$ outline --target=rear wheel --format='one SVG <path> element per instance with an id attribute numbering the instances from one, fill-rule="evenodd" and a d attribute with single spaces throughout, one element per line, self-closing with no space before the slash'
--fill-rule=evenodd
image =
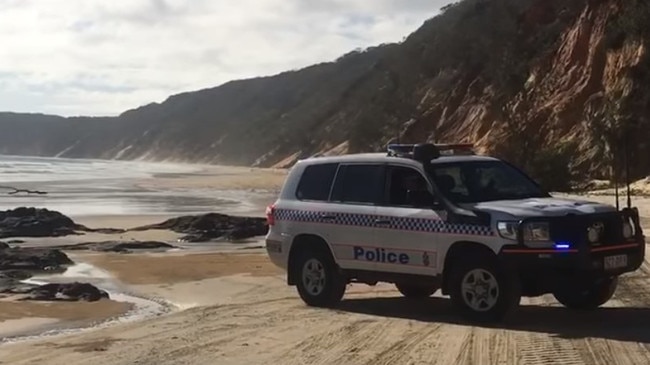
<path id="1" fill-rule="evenodd" d="M 517 276 L 511 273 L 499 265 L 495 257 L 487 253 L 478 253 L 472 252 L 472 255 L 468 255 L 452 264 L 450 275 L 450 295 L 452 303 L 462 316 L 470 320 L 480 322 L 501 321 L 519 305 L 521 294 L 520 284 Z"/>
<path id="2" fill-rule="evenodd" d="M 403 296 L 409 298 L 424 298 L 429 297 L 435 293 L 438 289 L 438 286 L 431 284 L 415 284 L 395 283 L 396 287 Z"/>
<path id="3" fill-rule="evenodd" d="M 330 307 L 336 305 L 343 297 L 346 287 L 346 282 L 344 278 L 340 273 L 336 264 L 329 253 L 321 249 L 312 251 L 302 251 L 296 263 L 298 271 L 297 289 L 302 300 L 309 306 L 324 307 Z"/>
<path id="4" fill-rule="evenodd" d="M 618 277 L 608 277 L 599 279 L 588 285 L 583 285 L 579 287 L 568 285 L 558 290 L 554 293 L 554 297 L 563 305 L 568 308 L 576 310 L 592 310 L 597 308 L 604 304 L 612 298 L 616 290 L 618 282 Z"/>

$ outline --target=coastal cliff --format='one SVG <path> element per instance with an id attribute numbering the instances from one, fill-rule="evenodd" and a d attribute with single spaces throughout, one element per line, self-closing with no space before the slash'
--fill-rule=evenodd
<path id="1" fill-rule="evenodd" d="M 404 142 L 475 142 L 480 151 L 508 159 L 538 177 L 561 174 L 569 179 L 610 178 L 612 149 L 620 153 L 628 144 L 633 178 L 650 174 L 649 125 L 650 94 L 645 86 L 650 75 L 650 60 L 647 49 L 650 7 L 640 0 L 465 0 L 448 6 L 400 43 L 381 45 L 341 56 L 338 60 L 268 77 L 228 82 L 218 87 L 171 96 L 164 103 L 146 105 L 112 118 L 63 117 L 28 114 L 0 113 L 0 154 L 213 163 L 269 167 L 287 167 L 298 159 L 316 154 L 336 154 L 383 149 L 387 142 L 397 137 Z"/>

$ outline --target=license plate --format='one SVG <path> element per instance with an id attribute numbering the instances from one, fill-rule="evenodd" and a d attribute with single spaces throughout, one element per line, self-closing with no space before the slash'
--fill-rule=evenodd
<path id="1" fill-rule="evenodd" d="M 618 268 L 626 267 L 628 259 L 627 255 L 618 255 L 614 256 L 609 256 L 604 258 L 604 266 L 605 270 L 617 269 Z"/>

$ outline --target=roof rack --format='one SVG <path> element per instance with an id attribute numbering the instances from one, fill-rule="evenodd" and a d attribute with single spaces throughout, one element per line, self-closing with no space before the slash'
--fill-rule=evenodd
<path id="1" fill-rule="evenodd" d="M 432 144 L 428 143 L 426 144 L 388 144 L 387 149 L 387 156 L 392 157 L 399 157 L 417 159 L 415 151 L 416 149 L 427 148 L 430 150 L 425 154 L 431 157 L 431 160 L 443 155 L 474 155 L 474 145 L 471 143 L 443 144 Z"/>

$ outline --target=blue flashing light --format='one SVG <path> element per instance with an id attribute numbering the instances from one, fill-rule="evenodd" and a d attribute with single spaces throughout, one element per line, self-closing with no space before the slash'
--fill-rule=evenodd
<path id="1" fill-rule="evenodd" d="M 555 244 L 555 248 L 558 249 L 569 249 L 571 246 L 569 242 L 558 242 Z"/>

